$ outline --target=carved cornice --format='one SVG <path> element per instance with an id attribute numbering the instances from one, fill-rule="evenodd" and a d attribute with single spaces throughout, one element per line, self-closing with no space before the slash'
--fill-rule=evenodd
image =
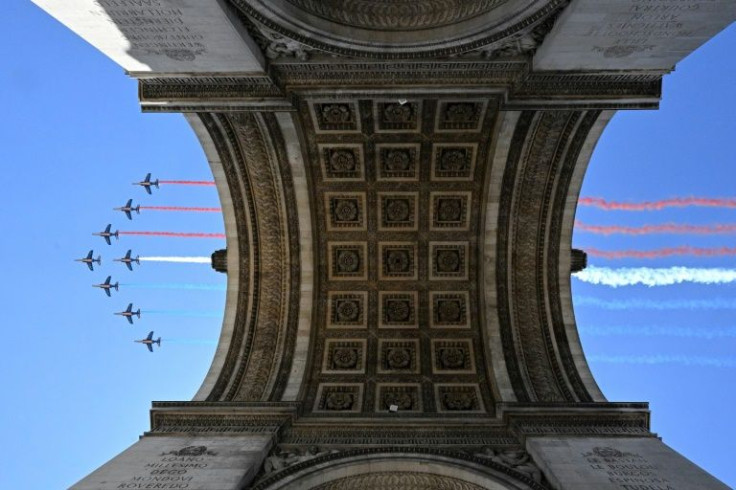
<path id="1" fill-rule="evenodd" d="M 504 108 L 568 108 L 572 109 L 605 108 L 656 108 L 661 95 L 661 73 L 552 72 L 534 73 L 528 60 L 523 58 L 480 59 L 462 58 L 431 61 L 369 61 L 351 62 L 325 58 L 313 60 L 272 63 L 267 77 L 175 77 L 144 78 L 139 80 L 139 95 L 142 108 L 145 112 L 177 112 L 294 111 L 293 95 L 315 90 L 384 90 L 388 88 L 414 88 L 418 86 L 445 92 L 452 86 L 455 91 L 472 89 L 485 95 L 506 93 Z"/>
<path id="2" fill-rule="evenodd" d="M 354 423 L 349 425 L 343 424 L 336 425 L 331 421 L 317 422 L 312 418 L 305 419 L 285 430 L 281 442 L 285 446 L 301 445 L 305 446 L 326 444 L 332 447 L 350 448 L 367 446 L 380 447 L 433 447 L 437 446 L 476 447 L 490 446 L 497 447 L 516 447 L 520 444 L 516 435 L 501 425 L 493 425 L 493 421 L 459 423 L 445 420 L 425 421 L 408 426 L 390 421 Z"/>
<path id="3" fill-rule="evenodd" d="M 296 420 L 299 403 L 282 403 L 214 402 L 153 402 L 153 406 L 150 414 L 151 428 L 147 434 L 154 435 L 177 433 L 276 433 Z"/>

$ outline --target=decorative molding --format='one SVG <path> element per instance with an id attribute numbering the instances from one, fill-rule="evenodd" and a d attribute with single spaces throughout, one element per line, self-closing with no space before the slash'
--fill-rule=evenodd
<path id="1" fill-rule="evenodd" d="M 394 0 L 286 0 L 291 4 L 309 13 L 343 25 L 375 30 L 395 30 L 426 29 L 454 24 L 486 13 L 508 2 L 508 0 L 481 0 L 470 2 L 463 0 L 417 0 L 409 2 L 398 2 Z"/>
<path id="2" fill-rule="evenodd" d="M 450 57 L 485 49 L 508 49 L 503 42 L 517 42 L 531 30 L 538 28 L 537 37 L 542 37 L 542 29 L 552 29 L 550 18 L 556 17 L 567 4 L 569 0 L 538 0 L 523 12 L 498 14 L 492 21 L 489 16 L 503 0 L 483 0 L 471 3 L 460 0 L 422 0 L 415 2 L 404 2 L 349 0 L 344 4 L 331 1 L 325 4 L 311 0 L 295 0 L 313 7 L 311 12 L 303 10 L 299 13 L 274 12 L 272 7 L 261 0 L 229 0 L 238 11 L 243 22 L 268 56 L 309 56 L 309 50 L 336 57 L 382 59 L 425 59 Z M 413 37 L 412 30 L 400 26 L 405 23 L 413 24 L 419 32 L 435 29 L 440 40 L 428 40 L 425 34 L 402 43 L 396 41 L 396 32 Z M 358 39 L 355 35 L 355 22 L 361 23 L 363 32 L 377 32 L 385 34 L 364 40 Z M 305 28 L 304 19 L 312 12 L 319 19 L 328 20 L 318 29 L 314 26 Z M 469 31 L 465 23 L 470 21 L 478 24 Z M 274 42 L 279 43 L 276 49 L 269 49 Z M 339 19 L 353 19 L 343 24 Z M 407 15 L 398 15 L 404 9 Z M 366 11 L 367 4 L 373 6 Z M 480 19 L 487 17 L 485 23 Z"/>
<path id="3" fill-rule="evenodd" d="M 449 450 L 426 447 L 403 448 L 397 447 L 386 448 L 366 448 L 341 451 L 322 451 L 302 462 L 297 461 L 279 470 L 267 473 L 251 487 L 251 490 L 266 490 L 286 478 L 294 476 L 307 469 L 328 463 L 343 466 L 347 463 L 359 464 L 362 459 L 368 461 L 374 458 L 400 459 L 419 463 L 424 462 L 431 466 L 469 466 L 474 468 L 474 475 L 486 468 L 490 480 L 496 481 L 492 474 L 504 475 L 508 483 L 513 484 L 512 488 L 534 490 L 550 490 L 547 484 L 535 481 L 524 464 L 519 465 L 519 469 L 512 467 L 506 462 L 498 462 L 482 454 L 478 456 L 463 451 Z M 464 487 L 417 487 L 416 490 L 427 488 L 434 490 L 454 489 L 475 490 L 480 487 L 472 486 Z M 368 472 L 358 476 L 382 475 L 380 473 Z M 296 456 L 286 456 L 297 459 L 305 453 L 302 449 Z M 351 480 L 336 479 L 329 483 L 335 482 L 346 483 Z M 332 487 L 318 486 L 319 490 L 326 490 Z M 347 488 L 377 488 L 370 486 L 366 487 L 344 487 Z M 406 488 L 400 485 L 386 488 Z M 442 480 L 428 480 L 429 484 Z M 432 473 L 421 473 L 425 475 L 438 476 Z M 449 480 L 449 484 L 453 484 L 453 480 Z M 316 448 L 312 451 L 321 451 Z"/>
<path id="4" fill-rule="evenodd" d="M 513 136 L 503 183 L 498 222 L 497 270 L 498 309 L 506 361 L 517 398 L 521 401 L 588 401 L 592 398 L 585 388 L 575 367 L 567 343 L 556 280 L 546 281 L 545 277 L 556 278 L 558 273 L 558 251 L 562 216 L 571 176 L 584 141 L 598 116 L 599 112 L 548 111 L 522 113 Z"/>
<path id="5" fill-rule="evenodd" d="M 319 485 L 313 490 L 393 490 L 397 489 L 406 490 L 484 490 L 484 487 L 458 479 L 439 475 L 406 471 L 404 472 L 375 472 L 350 476 Z"/>

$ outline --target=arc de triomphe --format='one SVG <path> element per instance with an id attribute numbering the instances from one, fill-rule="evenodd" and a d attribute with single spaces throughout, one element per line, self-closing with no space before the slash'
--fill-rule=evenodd
<path id="1" fill-rule="evenodd" d="M 115 0 L 33 1 L 114 60 L 139 82 L 139 99 L 144 112 L 183 112 L 202 143 L 216 181 L 226 223 L 227 249 L 213 255 L 213 265 L 228 275 L 227 303 L 221 335 L 210 371 L 192 402 L 153 402 L 150 430 L 136 443 L 75 485 L 74 489 L 526 489 L 692 490 L 728 488 L 668 447 L 650 432 L 648 404 L 607 402 L 590 374 L 577 335 L 570 293 L 570 272 L 584 266 L 584 256 L 570 248 L 578 192 L 594 145 L 615 110 L 657 108 L 663 78 L 680 60 L 736 19 L 736 3 L 731 0 Z"/>

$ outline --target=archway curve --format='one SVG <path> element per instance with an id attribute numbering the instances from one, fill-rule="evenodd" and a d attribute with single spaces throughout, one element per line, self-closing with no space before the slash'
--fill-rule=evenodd
<path id="1" fill-rule="evenodd" d="M 271 476 L 267 476 L 253 486 L 251 490 L 277 490 L 296 487 L 317 490 L 336 490 L 345 488 L 383 490 L 398 488 L 391 485 L 397 480 L 406 483 L 410 489 L 417 488 L 464 490 L 540 490 L 547 488 L 520 472 L 489 460 L 456 452 L 430 449 L 417 450 L 395 448 L 391 449 L 365 449 L 331 453 L 291 466 Z M 420 484 L 430 485 L 426 487 L 415 486 Z"/>

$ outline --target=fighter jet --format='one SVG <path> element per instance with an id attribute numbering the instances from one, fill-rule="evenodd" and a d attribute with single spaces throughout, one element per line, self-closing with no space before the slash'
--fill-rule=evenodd
<path id="1" fill-rule="evenodd" d="M 110 237 L 115 237 L 117 240 L 119 237 L 119 231 L 111 232 L 111 224 L 108 224 L 104 231 L 102 232 L 97 233 L 93 233 L 93 235 L 103 237 L 108 245 L 111 245 L 111 242 Z"/>
<path id="2" fill-rule="evenodd" d="M 138 185 L 144 187 L 144 188 L 148 194 L 152 194 L 151 187 L 152 185 L 159 189 L 159 180 L 151 181 L 151 173 L 148 173 L 143 181 L 139 182 L 134 182 L 133 185 Z"/>
<path id="3" fill-rule="evenodd" d="M 88 268 L 93 271 L 94 270 L 93 263 L 96 263 L 95 262 L 99 265 L 101 265 L 101 256 L 98 256 L 96 260 L 93 257 L 93 250 L 90 250 L 85 258 L 79 259 L 75 259 L 75 261 L 83 262 L 83 263 L 87 264 Z"/>
<path id="4" fill-rule="evenodd" d="M 140 320 L 140 317 L 141 313 L 139 308 L 136 312 L 132 310 L 134 304 L 130 303 L 125 311 L 121 312 L 117 312 L 113 314 L 118 315 L 125 317 L 128 321 L 131 325 L 132 324 L 134 323 L 132 318 L 135 314 Z"/>
<path id="5" fill-rule="evenodd" d="M 132 214 L 130 214 L 134 211 L 138 214 L 140 214 L 140 205 L 136 206 L 132 206 L 132 199 L 129 199 L 126 204 L 126 205 L 121 207 L 113 208 L 115 210 L 121 211 L 125 213 L 129 220 L 132 220 Z"/>
<path id="6" fill-rule="evenodd" d="M 119 283 L 117 282 L 113 284 L 111 284 L 111 276 L 108 276 L 104 283 L 100 284 L 93 285 L 93 287 L 97 287 L 103 289 L 107 296 L 110 297 L 111 295 L 110 291 L 113 287 L 116 291 L 120 290 L 118 288 Z"/>
<path id="7" fill-rule="evenodd" d="M 145 344 L 148 348 L 150 352 L 153 352 L 153 349 L 152 344 L 158 344 L 160 348 L 161 337 L 160 339 L 160 336 L 157 340 L 153 340 L 153 336 L 154 332 L 152 330 L 145 339 L 138 340 L 134 340 L 134 342 Z"/>
<path id="8" fill-rule="evenodd" d="M 136 258 L 132 258 L 131 256 L 132 250 L 129 249 L 124 257 L 119 259 L 112 259 L 115 261 L 121 262 L 125 264 L 128 268 L 128 269 L 132 271 L 133 270 L 132 265 L 133 262 L 137 263 L 139 266 L 140 264 L 139 256 L 136 256 Z"/>

